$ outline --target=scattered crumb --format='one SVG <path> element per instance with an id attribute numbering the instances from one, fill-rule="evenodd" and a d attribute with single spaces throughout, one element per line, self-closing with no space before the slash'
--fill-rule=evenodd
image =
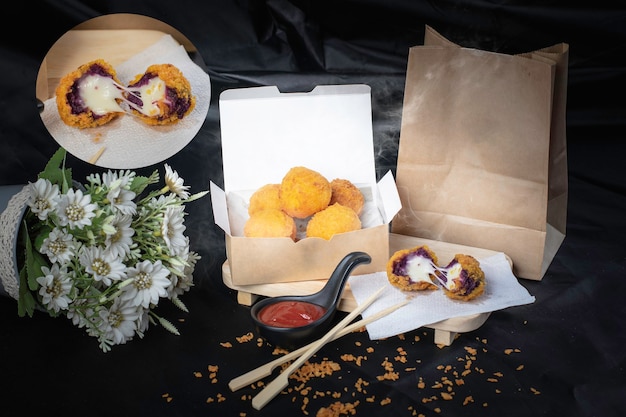
<path id="1" fill-rule="evenodd" d="M 359 401 L 355 401 L 354 403 L 342 403 L 338 401 L 331 404 L 327 407 L 320 408 L 316 414 L 316 417 L 335 417 L 352 415 L 356 415 L 356 408 L 359 404 Z"/>
<path id="2" fill-rule="evenodd" d="M 448 359 L 451 363 L 442 363 L 433 367 L 440 373 L 434 380 L 418 375 L 422 367 L 433 368 L 428 360 L 412 357 L 413 353 L 409 345 L 398 346 L 395 354 L 384 358 L 381 362 L 382 372 L 376 376 L 376 381 L 396 381 L 404 377 L 418 373 L 414 388 L 424 393 L 421 399 L 422 404 L 431 403 L 435 413 L 442 413 L 441 401 L 461 403 L 464 407 L 477 402 L 483 407 L 488 407 L 487 398 L 480 398 L 481 394 L 468 395 L 467 388 L 462 387 L 472 384 L 472 378 L 480 378 L 494 384 L 494 393 L 501 394 L 500 384 L 505 376 L 504 372 L 482 367 L 479 355 L 488 352 L 487 339 L 476 338 L 475 346 L 464 346 L 458 356 Z M 292 382 L 278 395 L 287 395 L 291 402 L 299 404 L 301 413 L 308 417 L 311 413 L 309 406 L 324 398 L 332 399 L 332 403 L 318 410 L 314 417 L 345 417 L 355 415 L 360 401 L 384 406 L 392 403 L 393 397 L 382 397 L 367 393 L 370 382 L 362 378 L 357 378 L 352 387 L 348 384 L 338 391 L 322 391 L 315 389 L 309 383 L 312 379 L 328 377 L 342 369 L 340 364 L 326 358 L 318 358 L 307 361 L 289 377 Z M 342 361 L 360 367 L 375 350 L 376 342 L 369 345 L 357 340 L 354 344 L 355 352 L 345 352 L 339 356 Z M 272 378 L 255 381 L 248 387 L 253 391 L 236 398 L 243 403 L 249 402 Z M 254 336 L 253 332 L 249 332 L 235 339 L 240 345 L 254 340 L 259 348 L 265 348 L 269 346 L 263 338 Z M 212 384 L 218 384 L 219 365 L 207 365 L 208 377 Z M 217 403 L 226 401 L 227 397 L 220 393 L 207 397 L 206 403 Z M 408 406 L 409 415 L 415 417 L 426 417 L 412 406 Z M 280 356 L 290 352 L 286 349 L 275 347 L 271 355 Z M 519 348 L 507 348 L 502 351 L 507 355 L 521 352 Z M 199 379 L 204 378 L 204 372 L 194 370 L 193 375 Z M 412 344 L 421 340 L 420 336 L 415 335 L 408 341 Z M 221 347 L 233 348 L 232 342 L 221 342 Z M 174 400 L 168 393 L 161 396 L 168 402 Z M 540 391 L 533 387 L 528 387 L 531 393 L 539 395 Z M 393 366 L 399 363 L 404 364 L 398 372 Z M 520 371 L 524 369 L 524 364 L 518 364 L 515 370 Z M 402 334 L 397 336 L 399 340 L 406 341 L 406 336 Z M 281 365 L 283 370 L 290 366 L 289 362 Z M 240 412 L 239 417 L 245 417 L 246 413 Z M 342 379 L 343 375 L 335 378 Z M 424 335 L 431 335 L 424 331 Z M 437 346 L 441 348 L 449 346 Z"/>
<path id="3" fill-rule="evenodd" d="M 248 332 L 248 333 L 242 336 L 236 338 L 236 339 L 239 343 L 243 343 L 248 342 L 254 338 L 254 336 L 252 332 Z"/>

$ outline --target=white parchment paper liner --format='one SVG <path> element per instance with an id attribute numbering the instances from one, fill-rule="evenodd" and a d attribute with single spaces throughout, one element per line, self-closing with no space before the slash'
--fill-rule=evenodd
<path id="1" fill-rule="evenodd" d="M 376 301 L 361 314 L 364 318 L 409 298 L 409 303 L 393 313 L 366 326 L 369 335 L 372 340 L 390 337 L 450 318 L 468 316 L 496 311 L 510 307 L 533 303 L 535 299 L 518 281 L 512 272 L 509 263 L 502 252 L 484 259 L 478 259 L 484 272 L 487 285 L 483 294 L 475 299 L 468 301 L 461 301 L 453 300 L 445 296 L 443 290 L 411 292 L 402 291 L 389 283 L 386 272 L 379 272 L 365 275 L 351 276 L 349 280 L 350 288 L 358 305 L 383 286 L 387 287 Z"/>

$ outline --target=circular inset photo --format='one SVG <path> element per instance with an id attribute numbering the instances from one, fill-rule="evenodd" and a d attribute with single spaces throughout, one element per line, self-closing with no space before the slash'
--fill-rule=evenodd
<path id="1" fill-rule="evenodd" d="M 131 14 L 111 14 L 88 20 L 65 33 L 49 50 L 42 63 L 38 74 L 36 90 L 37 99 L 43 103 L 40 114 L 44 124 L 54 139 L 71 154 L 94 165 L 114 169 L 135 169 L 159 163 L 180 151 L 195 137 L 205 120 L 211 99 L 211 83 L 200 56 L 189 40 L 177 30 L 161 21 L 144 16 Z"/>

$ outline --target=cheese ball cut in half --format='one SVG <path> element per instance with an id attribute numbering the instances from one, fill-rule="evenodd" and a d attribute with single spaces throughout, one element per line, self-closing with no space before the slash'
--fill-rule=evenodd
<path id="1" fill-rule="evenodd" d="M 331 195 L 331 199 L 329 205 L 336 203 L 352 208 L 357 214 L 360 215 L 364 205 L 364 197 L 361 191 L 349 180 L 336 178 L 330 182 L 332 194 Z"/>
<path id="2" fill-rule="evenodd" d="M 55 91 L 57 108 L 61 120 L 69 126 L 82 129 L 100 126 L 110 122 L 124 112 L 120 105 L 124 100 L 122 92 L 123 88 L 117 78 L 115 69 L 108 63 L 100 58 L 82 65 L 74 71 L 63 76 Z"/>
<path id="3" fill-rule="evenodd" d="M 250 197 L 248 209 L 248 214 L 251 215 L 260 210 L 269 209 L 281 210 L 281 206 L 279 192 L 280 194 L 280 184 L 266 184 L 256 190 Z"/>
<path id="4" fill-rule="evenodd" d="M 441 273 L 437 265 L 438 260 L 436 255 L 427 245 L 423 245 L 412 248 L 396 251 L 390 258 L 387 263 L 386 270 L 389 282 L 394 286 L 404 291 L 411 291 L 434 290 L 438 289 L 438 277 Z"/>
<path id="5" fill-rule="evenodd" d="M 480 266 L 480 263 L 473 257 L 469 255 L 457 254 L 454 258 L 444 269 L 445 272 L 443 277 L 441 277 L 440 282 L 446 296 L 455 299 L 465 301 L 473 299 L 484 293 L 486 281 L 484 273 Z"/>
<path id="6" fill-rule="evenodd" d="M 349 232 L 361 229 L 361 222 L 357 214 L 350 208 L 336 203 L 314 214 L 307 224 L 306 233 L 306 237 L 317 237 L 329 240 L 336 234 Z"/>
<path id="7" fill-rule="evenodd" d="M 192 111 L 195 106 L 196 99 L 191 90 L 191 85 L 180 70 L 172 64 L 156 64 L 148 67 L 145 73 L 137 75 L 127 87 L 126 97 L 131 108 L 131 112 L 148 125 L 171 125 L 177 123 Z"/>
<path id="8" fill-rule="evenodd" d="M 327 207 L 330 201 L 332 192 L 330 183 L 323 175 L 316 171 L 302 166 L 298 166 L 290 169 L 285 175 L 282 180 L 280 188 L 280 200 L 282 210 L 290 216 L 295 218 L 302 219 L 309 217 Z"/>
<path id="9" fill-rule="evenodd" d="M 295 241 L 297 231 L 294 219 L 289 216 L 281 210 L 270 209 L 260 210 L 249 217 L 244 226 L 244 237 L 288 237 Z"/>

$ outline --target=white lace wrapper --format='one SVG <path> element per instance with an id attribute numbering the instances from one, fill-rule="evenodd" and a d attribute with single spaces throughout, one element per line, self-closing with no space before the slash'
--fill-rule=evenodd
<path id="1" fill-rule="evenodd" d="M 0 277 L 2 285 L 8 295 L 17 300 L 19 295 L 19 276 L 16 257 L 16 251 L 17 235 L 26 205 L 30 194 L 28 186 L 25 186 L 10 199 L 6 208 L 0 215 Z"/>

